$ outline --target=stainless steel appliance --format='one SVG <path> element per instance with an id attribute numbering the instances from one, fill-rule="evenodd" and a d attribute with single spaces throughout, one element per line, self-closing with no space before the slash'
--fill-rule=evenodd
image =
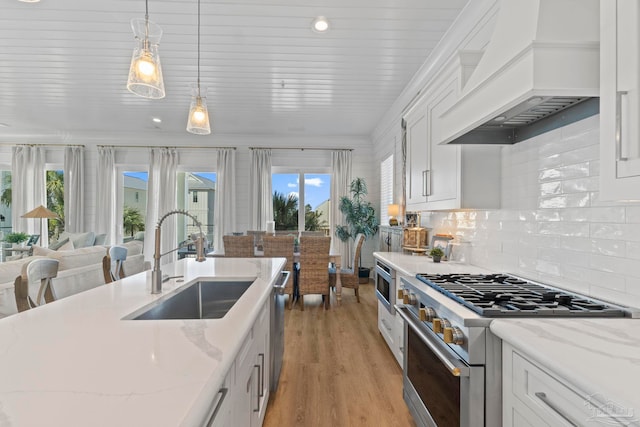
<path id="1" fill-rule="evenodd" d="M 284 316 L 285 294 L 284 290 L 290 276 L 290 272 L 284 270 L 274 286 L 272 295 L 273 303 L 270 319 L 270 338 L 271 382 L 271 390 L 274 391 L 277 389 L 281 370 L 284 350 Z"/>
<path id="2" fill-rule="evenodd" d="M 375 270 L 376 295 L 379 301 L 381 301 L 387 310 L 392 313 L 394 312 L 395 298 L 395 270 L 391 267 L 378 260 L 377 259 Z"/>
<path id="3" fill-rule="evenodd" d="M 619 317 L 631 315 L 625 308 L 506 274 L 477 275 L 463 274 L 438 275 L 434 274 L 419 274 L 414 279 L 401 278 L 396 311 L 405 319 L 405 354 L 403 362 L 404 398 L 418 426 L 461 426 L 488 427 L 502 425 L 501 414 L 501 340 L 491 333 L 489 325 L 493 318 L 530 316 Z"/>

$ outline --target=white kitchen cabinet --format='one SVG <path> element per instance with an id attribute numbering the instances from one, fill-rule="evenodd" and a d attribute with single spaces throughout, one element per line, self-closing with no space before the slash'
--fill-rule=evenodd
<path id="1" fill-rule="evenodd" d="M 270 334 L 269 327 L 270 305 L 271 299 L 268 299 L 254 323 L 236 357 L 234 365 L 234 380 L 230 382 L 228 394 L 228 412 L 224 424 L 218 424 L 217 417 L 214 425 L 241 426 L 252 427 L 261 426 L 265 416 L 270 390 L 270 374 L 268 370 L 270 365 L 269 354 L 269 344 Z"/>
<path id="2" fill-rule="evenodd" d="M 404 320 L 398 315 L 394 313 L 390 313 L 382 303 L 383 302 L 378 301 L 378 328 L 380 332 L 400 366 L 401 368 L 403 364 L 404 340 Z"/>
<path id="3" fill-rule="evenodd" d="M 622 423 L 609 414 L 607 405 L 611 402 L 597 401 L 603 396 L 595 395 L 590 395 L 568 384 L 566 380 L 560 378 L 537 365 L 533 359 L 523 354 L 507 343 L 503 341 L 503 426 L 508 427 L 528 426 L 532 427 L 545 426 L 553 427 L 560 426 L 595 425 L 621 426 L 626 424 Z"/>
<path id="4" fill-rule="evenodd" d="M 640 6 L 637 0 L 602 0 L 601 4 L 600 77 L 601 90 L 600 99 L 600 200 L 640 200 Z"/>
<path id="5" fill-rule="evenodd" d="M 437 144 L 441 139 L 439 117 L 453 105 L 460 94 L 461 67 L 445 70 L 446 79 L 436 79 L 433 85 L 409 111 L 405 116 L 407 124 L 407 211 L 463 209 L 479 209 L 500 208 L 500 146 L 444 145 Z"/>
<path id="6" fill-rule="evenodd" d="M 230 369 L 219 391 L 214 400 L 209 417 L 206 427 L 224 427 L 233 425 L 232 421 L 233 405 L 231 401 L 230 391 L 233 386 L 235 371 L 235 362 Z"/>

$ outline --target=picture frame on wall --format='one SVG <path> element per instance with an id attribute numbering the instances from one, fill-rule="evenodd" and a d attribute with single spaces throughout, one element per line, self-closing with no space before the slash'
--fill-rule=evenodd
<path id="1" fill-rule="evenodd" d="M 449 259 L 451 248 L 450 242 L 453 238 L 452 236 L 434 235 L 431 241 L 431 248 L 439 248 L 443 250 L 445 259 Z"/>

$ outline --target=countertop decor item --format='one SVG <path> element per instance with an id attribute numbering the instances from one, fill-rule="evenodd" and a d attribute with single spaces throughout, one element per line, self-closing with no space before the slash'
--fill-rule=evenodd
<path id="1" fill-rule="evenodd" d="M 429 254 L 432 258 L 434 263 L 439 263 L 444 255 L 444 251 L 440 248 L 438 247 L 434 247 L 436 248 L 431 249 L 429 253 Z"/>
<path id="2" fill-rule="evenodd" d="M 388 205 L 389 225 L 391 226 L 395 226 L 399 225 L 398 223 L 398 219 L 395 217 L 399 216 L 400 212 L 400 206 L 397 204 L 390 204 Z"/>

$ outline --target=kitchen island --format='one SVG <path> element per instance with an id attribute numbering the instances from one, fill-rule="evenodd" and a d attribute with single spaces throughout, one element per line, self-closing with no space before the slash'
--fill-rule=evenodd
<path id="1" fill-rule="evenodd" d="M 151 295 L 150 272 L 142 273 L 0 320 L 0 426 L 54 425 L 59 426 L 202 426 L 211 414 L 213 403 L 238 353 L 249 336 L 260 310 L 271 296 L 272 288 L 284 265 L 284 258 L 246 259 L 210 258 L 200 264 L 193 259 L 184 259 L 162 267 L 164 273 L 170 276 L 184 276 L 164 282 L 162 294 Z M 121 320 L 126 316 L 188 284 L 203 278 L 255 281 L 223 318 L 202 320 Z"/>

